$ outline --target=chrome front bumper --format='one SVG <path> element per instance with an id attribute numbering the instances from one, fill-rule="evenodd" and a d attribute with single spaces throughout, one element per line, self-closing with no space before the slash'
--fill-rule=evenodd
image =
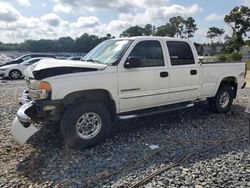
<path id="1" fill-rule="evenodd" d="M 27 103 L 26 103 L 20 107 L 14 120 L 12 123 L 11 133 L 15 139 L 19 144 L 23 144 L 33 135 L 38 131 L 40 130 L 32 124 L 32 121 L 30 117 L 26 114 L 27 110 L 30 110 L 33 106 L 34 105 L 32 101 Z"/>

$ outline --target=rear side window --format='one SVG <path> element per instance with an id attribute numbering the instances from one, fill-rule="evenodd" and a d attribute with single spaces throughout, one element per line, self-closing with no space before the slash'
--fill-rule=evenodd
<path id="1" fill-rule="evenodd" d="M 34 59 L 36 60 L 32 60 L 28 62 L 29 65 L 33 64 L 41 60 L 39 59 Z"/>
<path id="2" fill-rule="evenodd" d="M 187 42 L 175 41 L 167 41 L 167 45 L 168 49 L 170 55 L 171 65 L 175 66 L 178 65 L 184 65 L 195 64 L 193 53 L 190 46 Z"/>
<path id="3" fill-rule="evenodd" d="M 22 62 L 25 61 L 29 60 L 30 58 L 31 60 L 31 56 L 26 56 L 22 58 Z"/>
<path id="4" fill-rule="evenodd" d="M 142 62 L 141 67 L 149 67 L 160 66 L 164 66 L 163 54 L 161 45 L 159 41 L 143 41 L 136 44 L 136 45 L 131 52 L 129 56 L 137 57 L 141 58 Z"/>

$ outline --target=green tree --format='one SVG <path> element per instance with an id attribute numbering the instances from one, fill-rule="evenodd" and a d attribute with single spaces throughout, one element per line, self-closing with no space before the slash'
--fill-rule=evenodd
<path id="1" fill-rule="evenodd" d="M 190 38 L 194 36 L 194 34 L 198 29 L 194 19 L 192 17 L 188 17 L 186 20 L 182 17 L 180 16 L 176 16 L 178 17 L 171 17 L 168 24 L 167 22 L 166 25 L 165 25 L 158 27 L 155 35 L 160 36 L 165 36 L 183 38 Z"/>
<path id="2" fill-rule="evenodd" d="M 239 6 L 241 7 L 236 7 L 230 11 L 231 12 L 224 17 L 224 21 L 227 23 L 232 30 L 232 36 L 228 38 L 230 39 L 229 44 L 232 45 L 233 49 L 239 51 L 240 47 L 244 45 L 244 41 L 243 37 L 247 37 L 247 32 L 249 32 L 250 30 L 250 10 L 248 7 L 244 6 Z"/>
<path id="3" fill-rule="evenodd" d="M 88 33 L 84 33 L 84 34 L 75 40 L 74 50 L 75 52 L 79 52 L 83 53 L 82 52 L 86 53 L 88 52 L 101 42 L 107 39 L 107 37 L 99 38 L 98 36 L 94 35 L 89 35 Z"/>
<path id="4" fill-rule="evenodd" d="M 27 50 L 33 52 L 53 52 L 57 51 L 56 42 L 52 40 L 42 39 L 40 40 L 28 40 L 24 42 L 25 44 L 23 45 L 27 46 Z"/>
<path id="5" fill-rule="evenodd" d="M 167 25 L 163 25 L 157 28 L 155 35 L 158 36 L 163 36 L 174 37 L 175 35 L 175 31 L 171 24 L 169 23 L 165 24 Z"/>
<path id="6" fill-rule="evenodd" d="M 144 34 L 144 28 L 141 27 L 137 25 L 135 26 L 129 27 L 129 28 L 122 32 L 123 33 L 119 36 L 124 37 L 128 37 L 139 36 L 143 36 Z"/>
<path id="7" fill-rule="evenodd" d="M 99 37 L 94 35 L 90 35 L 86 33 L 83 34 L 83 35 L 75 40 L 70 37 L 62 37 L 57 40 L 49 40 L 45 39 L 37 40 L 27 40 L 23 42 L 18 44 L 16 43 L 9 43 L 5 44 L 0 42 L 0 50 L 4 51 L 19 50 L 17 51 L 44 52 L 75 52 L 86 53 L 88 52 L 101 42 L 108 39 L 113 38 L 115 38 L 110 34 L 108 34 L 104 37 Z"/>
<path id="8" fill-rule="evenodd" d="M 5 51 L 18 50 L 18 44 L 16 43 L 7 43 L 7 44 L 0 42 L 0 51 Z"/>
<path id="9" fill-rule="evenodd" d="M 143 34 L 143 35 L 147 36 L 151 36 L 155 34 L 156 27 L 155 26 L 150 24 L 146 24 L 143 29 L 144 29 Z"/>
<path id="10" fill-rule="evenodd" d="M 75 44 L 75 48 L 74 48 L 76 52 L 82 52 L 86 53 L 88 52 L 93 48 L 99 43 L 98 38 L 97 36 L 93 35 L 89 35 L 88 33 L 84 33 L 83 35 L 76 39 Z"/>
<path id="11" fill-rule="evenodd" d="M 151 24 L 147 24 L 143 27 L 139 26 L 138 25 L 130 27 L 124 31 L 120 35 L 120 37 L 125 37 L 142 36 L 150 36 L 155 35 L 156 29 L 157 28 L 153 25 Z"/>
<path id="12" fill-rule="evenodd" d="M 224 29 L 222 29 L 215 27 L 210 27 L 208 31 L 207 32 L 207 36 L 206 34 L 207 38 L 214 39 L 212 38 L 217 38 L 221 44 L 222 42 L 222 37 L 225 32 Z"/>
<path id="13" fill-rule="evenodd" d="M 184 38 L 191 38 L 195 35 L 194 34 L 198 29 L 196 23 L 195 25 L 195 21 L 192 17 L 188 17 L 185 21 L 184 19 L 184 30 L 183 34 Z"/>
<path id="14" fill-rule="evenodd" d="M 73 39 L 70 37 L 63 37 L 61 38 L 60 38 L 56 41 L 57 51 L 64 52 L 71 52 L 73 49 L 75 43 L 74 39 Z"/>
<path id="15" fill-rule="evenodd" d="M 170 18 L 170 20 L 169 21 L 175 32 L 175 36 L 178 37 L 183 38 L 185 23 L 184 19 L 182 18 L 184 17 L 179 16 L 175 17 Z"/>

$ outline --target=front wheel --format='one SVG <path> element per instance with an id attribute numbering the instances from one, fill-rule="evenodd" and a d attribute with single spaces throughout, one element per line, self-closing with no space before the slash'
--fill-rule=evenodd
<path id="1" fill-rule="evenodd" d="M 228 85 L 224 85 L 219 88 L 215 97 L 209 99 L 209 104 L 212 111 L 219 113 L 228 113 L 231 109 L 233 101 L 233 92 L 232 88 Z"/>
<path id="2" fill-rule="evenodd" d="M 20 79 L 22 75 L 22 73 L 18 70 L 11 70 L 9 74 L 9 77 L 13 79 Z"/>
<path id="3" fill-rule="evenodd" d="M 98 144 L 105 139 L 108 135 L 111 129 L 111 120 L 110 115 L 106 107 L 99 103 L 93 102 L 87 102 L 83 103 L 74 105 L 66 111 L 61 122 L 61 132 L 65 141 L 66 145 L 78 149 L 82 149 L 94 146 Z"/>

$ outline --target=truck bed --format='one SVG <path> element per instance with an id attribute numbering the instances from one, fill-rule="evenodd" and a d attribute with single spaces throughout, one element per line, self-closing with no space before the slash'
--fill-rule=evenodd
<path id="1" fill-rule="evenodd" d="M 237 80 L 238 88 L 239 89 L 241 88 L 245 81 L 244 82 L 244 77 L 245 63 L 243 62 L 218 62 L 214 63 L 209 63 L 201 64 L 201 97 L 210 97 L 214 96 L 217 89 L 214 89 L 219 87 L 220 83 L 223 78 L 230 77 L 233 79 Z M 242 75 L 242 79 L 237 79 L 241 76 L 239 75 Z"/>

